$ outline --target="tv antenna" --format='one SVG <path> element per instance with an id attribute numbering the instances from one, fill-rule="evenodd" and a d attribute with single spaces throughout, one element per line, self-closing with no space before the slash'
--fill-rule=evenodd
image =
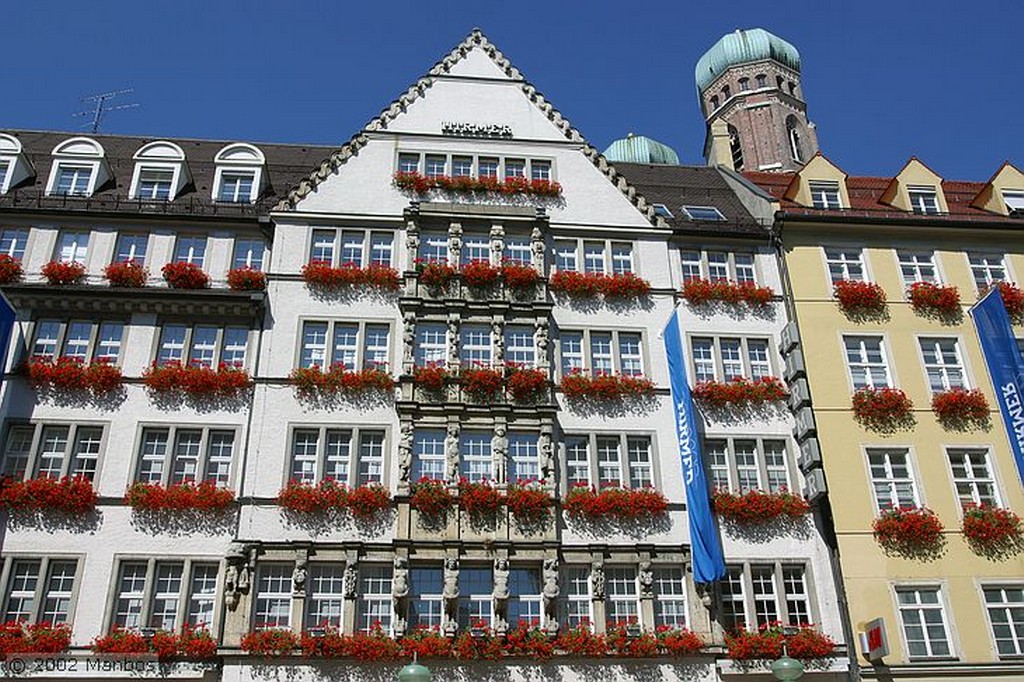
<path id="1" fill-rule="evenodd" d="M 91 123 L 86 123 L 82 127 L 90 127 L 93 134 L 98 133 L 102 121 L 105 115 L 112 111 L 134 108 L 141 106 L 138 103 L 134 103 L 112 106 L 107 103 L 117 96 L 133 93 L 133 89 L 129 88 L 83 97 L 80 101 L 84 103 L 89 102 L 94 102 L 93 109 L 79 112 L 72 115 L 76 117 L 89 116 L 92 118 Z"/>

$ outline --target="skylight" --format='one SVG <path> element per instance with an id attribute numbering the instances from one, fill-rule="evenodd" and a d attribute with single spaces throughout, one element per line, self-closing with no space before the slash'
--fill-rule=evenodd
<path id="1" fill-rule="evenodd" d="M 683 206 L 682 209 L 690 220 L 699 221 L 723 221 L 726 219 L 717 208 L 712 206 Z"/>
<path id="2" fill-rule="evenodd" d="M 672 213 L 665 204 L 654 204 L 654 210 L 656 215 L 666 218 L 672 218 L 674 217 Z"/>

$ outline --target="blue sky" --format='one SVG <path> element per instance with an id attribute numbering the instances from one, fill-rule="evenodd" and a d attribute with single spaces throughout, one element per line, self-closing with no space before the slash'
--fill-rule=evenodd
<path id="1" fill-rule="evenodd" d="M 71 117 L 85 95 L 132 86 L 139 108 L 110 114 L 102 130 L 111 133 L 328 144 L 345 141 L 478 25 L 597 148 L 633 130 L 675 147 L 684 163 L 700 163 L 704 132 L 693 83 L 693 63 L 723 34 L 740 27 L 763 26 L 798 46 L 803 62 L 803 87 L 823 151 L 850 174 L 893 174 L 914 154 L 946 178 L 986 180 L 1006 158 L 1024 167 L 1024 135 L 1020 134 L 1024 98 L 1019 28 L 1024 24 L 1024 3 L 1014 0 L 906 2 L 761 1 L 672 2 L 536 1 L 496 2 L 395 1 L 386 3 L 182 0 L 172 3 L 54 0 L 50 2 L 8 2 L 3 10 L 5 67 L 0 108 L 0 128 L 74 130 L 85 121 Z"/>

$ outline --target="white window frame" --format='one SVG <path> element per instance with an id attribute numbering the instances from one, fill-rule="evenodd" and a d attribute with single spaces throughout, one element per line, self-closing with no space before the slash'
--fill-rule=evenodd
<path id="1" fill-rule="evenodd" d="M 656 629 L 660 627 L 679 628 L 688 628 L 690 623 L 689 614 L 689 599 L 685 567 L 677 564 L 654 564 L 652 568 L 653 576 L 653 587 L 654 625 Z"/>
<path id="2" fill-rule="evenodd" d="M 156 347 L 153 361 L 160 365 L 165 365 L 176 360 L 173 357 L 163 358 L 165 348 L 177 351 L 178 344 L 165 336 L 167 329 L 184 329 L 181 346 L 181 359 L 176 359 L 184 365 L 198 364 L 193 356 L 196 351 L 209 348 L 204 342 L 201 346 L 196 333 L 197 329 L 214 329 L 216 334 L 212 349 L 212 359 L 208 365 L 216 369 L 221 362 L 241 368 L 247 367 L 251 354 L 249 349 L 252 330 L 242 325 L 188 324 L 168 321 L 161 325 L 159 333 L 156 337 Z M 226 345 L 226 339 L 228 330 L 236 333 L 244 329 L 245 334 L 245 345 L 242 362 L 233 361 L 229 364 L 225 358 L 229 350 L 233 353 L 237 350 L 237 345 Z"/>
<path id="3" fill-rule="evenodd" d="M 907 185 L 907 191 L 908 201 L 913 213 L 921 215 L 938 215 L 943 212 L 939 201 L 939 189 L 934 185 Z"/>
<path id="4" fill-rule="evenodd" d="M 1006 188 L 1001 191 L 1002 198 L 1009 214 L 1019 214 L 1024 211 L 1024 190 L 1020 189 L 1012 189 Z"/>
<path id="5" fill-rule="evenodd" d="M 358 261 L 352 261 L 356 266 L 365 267 L 375 264 L 387 267 L 394 267 L 395 257 L 395 233 L 391 230 L 320 226 L 310 229 L 308 257 L 307 262 L 322 261 L 333 267 L 341 267 L 350 262 L 343 256 L 346 237 L 362 235 L 362 251 Z M 322 239 L 321 244 L 331 244 L 330 258 L 314 258 L 314 250 L 318 242 L 318 237 Z M 376 255 L 384 250 L 389 256 L 386 262 Z M 333 240 L 329 238 L 333 232 Z"/>
<path id="6" fill-rule="evenodd" d="M 86 324 L 90 326 L 90 331 L 86 346 L 85 361 L 97 361 L 101 360 L 116 365 L 120 364 L 126 341 L 126 332 L 129 325 L 122 321 L 116 320 L 51 319 L 47 318 L 35 320 L 32 325 L 31 342 L 29 346 L 29 357 L 47 357 L 47 354 L 37 354 L 35 350 L 41 329 L 44 324 L 57 324 L 58 328 L 54 346 L 54 353 L 50 359 L 55 359 L 67 354 L 68 348 L 69 334 L 73 325 Z M 120 326 L 119 339 L 116 344 L 117 354 L 112 356 L 106 350 L 114 345 L 105 341 L 102 331 Z"/>
<path id="7" fill-rule="evenodd" d="M 942 584 L 930 583 L 925 584 L 913 583 L 898 583 L 893 585 L 893 598 L 905 654 L 908 661 L 932 660 L 949 660 L 957 658 L 944 590 Z M 916 606 L 939 612 L 945 637 L 945 643 L 949 651 L 945 654 L 936 654 L 932 652 L 933 646 L 932 639 L 928 637 L 923 618 L 918 620 L 926 636 L 925 643 L 928 653 L 924 655 L 911 655 L 905 617 L 905 613 L 915 611 L 923 611 L 923 608 L 913 608 Z M 926 606 L 919 601 L 915 604 L 904 605 L 900 603 L 899 596 L 901 592 L 911 592 L 919 593 L 926 590 L 934 590 L 937 595 L 937 604 Z"/>
<path id="8" fill-rule="evenodd" d="M 715 279 L 724 279 L 734 282 L 750 282 L 754 284 L 760 283 L 761 279 L 757 263 L 757 254 L 752 251 L 737 251 L 718 249 L 703 249 L 699 247 L 681 247 L 680 252 L 680 258 L 682 278 L 683 282 L 698 279 L 710 280 Z M 711 263 L 712 253 L 716 256 L 726 255 L 726 262 L 727 274 L 725 278 L 711 277 Z M 749 271 L 752 277 L 740 276 L 741 271 Z M 749 265 L 739 261 L 749 258 Z"/>
<path id="9" fill-rule="evenodd" d="M 427 174 L 426 156 L 436 160 L 444 159 L 444 171 L 439 174 L 454 177 L 454 159 L 463 159 L 470 160 L 472 170 L 468 177 L 480 178 L 481 159 L 489 161 L 498 160 L 497 175 L 483 177 L 496 177 L 502 180 L 512 177 L 523 177 L 527 179 L 546 179 L 552 181 L 557 180 L 555 159 L 551 157 L 500 156 L 492 153 L 450 152 L 400 149 L 395 156 L 395 172 L 421 172 L 428 177 L 433 177 Z M 517 163 L 521 165 L 522 175 L 508 176 L 508 168 Z M 415 157 L 417 171 L 403 170 L 403 166 L 409 166 Z"/>
<path id="10" fill-rule="evenodd" d="M 53 260 L 65 263 L 79 263 L 85 265 L 87 262 L 91 240 L 91 232 L 82 230 L 60 230 L 54 249 Z M 66 248 L 70 248 L 69 257 L 65 258 L 64 252 Z M 65 244 L 65 239 L 70 239 L 69 243 Z"/>
<path id="11" fill-rule="evenodd" d="M 968 251 L 965 255 L 972 278 L 979 293 L 1000 281 L 1012 281 L 1009 269 L 1009 265 L 1005 253 L 999 252 L 975 251 Z M 994 277 L 995 270 L 1001 271 L 1002 277 Z M 982 280 L 978 277 L 979 273 L 984 275 L 984 287 L 982 284 Z M 975 260 L 982 261 L 975 264 Z M 998 260 L 998 264 L 993 261 Z"/>
<path id="12" fill-rule="evenodd" d="M 389 445 L 388 431 L 385 427 L 296 425 L 290 429 L 288 459 L 284 482 L 295 480 L 310 484 L 318 484 L 327 479 L 326 473 L 332 458 L 328 452 L 329 444 L 334 442 L 333 437 L 346 434 L 347 457 L 345 463 L 344 478 L 332 477 L 337 483 L 355 487 L 367 484 L 387 485 L 387 456 Z M 298 471 L 296 467 L 296 452 L 297 436 L 301 434 L 317 434 L 313 472 Z M 376 452 L 375 456 L 366 456 L 366 444 L 371 444 Z M 377 475 L 370 475 L 375 468 Z"/>
<path id="13" fill-rule="evenodd" d="M 560 591 L 564 598 L 561 605 L 561 619 L 567 627 L 576 627 L 586 624 L 594 624 L 592 587 L 590 574 L 591 568 L 588 564 L 568 564 L 560 571 L 559 580 L 561 587 Z M 584 603 L 584 615 L 571 612 L 570 604 L 578 605 Z M 577 586 L 584 586 L 583 592 L 573 590 Z"/>
<path id="14" fill-rule="evenodd" d="M 166 629 L 152 624 L 154 602 L 157 598 L 157 578 L 159 568 L 169 565 L 181 565 L 182 569 L 173 631 L 180 630 L 185 624 L 203 626 L 216 638 L 220 613 L 221 579 L 221 568 L 219 559 L 172 556 L 148 557 L 129 555 L 120 555 L 115 558 L 115 569 L 111 575 L 113 581 L 109 606 L 106 620 L 108 631 L 118 626 L 118 608 L 121 597 L 121 578 L 125 567 L 132 564 L 145 565 L 144 589 L 135 598 L 139 600 L 139 625 L 126 628 L 132 630 L 151 629 Z M 212 610 L 210 622 L 194 621 L 192 606 L 195 596 L 194 588 L 198 569 L 208 569 L 216 566 L 213 584 L 214 592 L 200 602 L 210 602 Z"/>
<path id="15" fill-rule="evenodd" d="M 260 198 L 264 184 L 264 171 L 266 162 L 264 154 L 259 149 L 252 145 L 241 143 L 235 143 L 222 148 L 215 156 L 214 161 L 216 165 L 215 175 L 211 195 L 211 201 L 227 204 L 254 204 Z M 251 196 L 246 200 L 239 202 L 237 188 L 234 201 L 225 201 L 220 199 L 224 176 L 233 174 L 252 174 Z"/>
<path id="16" fill-rule="evenodd" d="M 841 281 L 858 281 L 865 282 L 870 281 L 864 249 L 860 247 L 829 246 L 821 248 L 825 264 L 825 273 L 830 283 L 830 287 Z M 858 266 L 861 272 L 859 276 L 851 276 L 851 266 Z M 832 268 L 834 264 L 839 270 L 838 277 L 833 275 Z M 851 258 L 855 254 L 857 258 Z"/>
<path id="17" fill-rule="evenodd" d="M 910 448 L 897 446 L 865 447 L 865 460 L 873 508 L 878 514 L 887 509 L 908 506 L 918 507 L 922 505 L 922 498 L 916 475 L 916 463 Z M 910 499 L 907 504 L 901 504 L 900 495 L 901 488 L 905 489 L 909 487 Z M 883 476 L 875 476 L 873 460 L 883 470 Z M 897 466 L 906 468 L 906 476 L 899 476 L 894 472 Z M 884 487 L 888 498 L 888 505 L 882 501 L 880 487 Z M 896 460 L 902 458 L 902 463 Z"/>
<path id="18" fill-rule="evenodd" d="M 657 441 L 653 434 L 637 431 L 627 433 L 604 431 L 597 431 L 585 433 L 571 431 L 564 434 L 561 447 L 562 451 L 561 456 L 564 464 L 566 493 L 577 483 L 585 483 L 589 486 L 606 487 L 602 482 L 602 463 L 600 459 L 599 441 L 616 441 L 618 458 L 614 463 L 619 474 L 617 487 L 648 487 L 643 485 L 633 486 L 640 478 L 634 476 L 636 468 L 631 468 L 630 449 L 632 442 L 646 441 L 649 458 L 648 474 L 651 482 L 649 487 L 659 488 L 661 484 L 657 445 Z M 582 460 L 569 460 L 569 444 L 578 440 L 585 440 L 586 465 L 587 481 L 570 477 L 568 469 L 571 464 L 575 463 L 574 468 L 582 472 L 584 468 Z M 614 464 L 608 460 L 605 464 L 606 468 Z"/>
<path id="19" fill-rule="evenodd" d="M 375 623 L 379 623 L 384 632 L 390 634 L 394 620 L 393 600 L 392 593 L 393 567 L 385 564 L 360 564 L 358 573 L 359 587 L 356 608 L 356 623 L 355 630 L 363 632 L 370 632 Z M 371 590 L 369 586 L 376 586 L 379 582 L 382 588 L 378 590 Z"/>
<path id="20" fill-rule="evenodd" d="M 725 222 L 727 219 L 717 207 L 708 205 L 682 205 L 681 209 L 686 218 L 691 221 L 710 222 Z"/>
<path id="21" fill-rule="evenodd" d="M 964 505 L 971 503 L 978 505 L 983 503 L 999 507 L 1004 507 L 1004 499 L 1001 493 L 992 450 L 986 446 L 948 446 L 944 448 L 954 494 L 963 511 Z M 964 457 L 966 476 L 958 477 L 954 469 L 954 457 Z M 991 499 L 983 499 L 981 486 L 989 486 L 991 491 Z M 979 462 L 984 468 L 985 476 L 977 476 L 973 470 L 978 467 Z M 961 490 L 962 487 L 967 488 L 970 496 L 969 501 Z"/>
<path id="22" fill-rule="evenodd" d="M 641 623 L 638 571 L 635 565 L 605 565 L 606 610 L 606 623 L 609 627 L 614 624 Z M 624 609 L 626 617 L 622 619 L 621 614 L 614 614 L 619 604 Z"/>
<path id="23" fill-rule="evenodd" d="M 444 322 L 434 321 L 424 321 L 416 324 L 414 340 L 414 357 L 416 365 L 421 366 L 435 364 L 442 366 L 447 365 L 448 355 L 448 349 L 450 342 L 447 326 Z M 430 343 L 425 343 L 421 332 L 430 336 Z M 444 339 L 440 344 L 436 339 Z M 426 359 L 430 357 L 435 359 Z"/>
<path id="24" fill-rule="evenodd" d="M 766 337 L 748 336 L 715 336 L 699 334 L 689 335 L 690 362 L 695 382 L 698 376 L 704 376 L 704 371 L 698 372 L 696 353 L 694 351 L 694 343 L 698 341 L 705 342 L 710 340 L 714 365 L 714 381 L 726 381 L 725 361 L 723 353 L 723 343 L 738 343 L 742 372 L 739 376 L 750 378 L 755 378 L 754 367 L 762 367 L 765 363 L 759 359 L 755 362 L 756 351 L 751 344 L 762 344 L 767 357 L 767 372 L 755 376 L 760 377 L 778 377 L 777 365 L 772 348 L 772 340 Z"/>
<path id="25" fill-rule="evenodd" d="M 66 422 L 44 421 L 32 422 L 12 421 L 7 424 L 4 436 L 4 446 L 1 471 L 5 474 L 13 476 L 17 480 L 27 480 L 38 476 L 42 464 L 45 443 L 43 437 L 48 428 L 57 429 L 67 429 L 66 441 L 63 448 L 60 476 L 83 475 L 94 481 L 99 474 L 106 449 L 108 431 L 107 424 L 100 422 Z M 80 432 L 84 430 L 90 431 L 99 429 L 101 433 L 97 452 L 79 449 L 82 442 L 93 443 L 92 437 L 87 441 L 83 441 Z M 18 440 L 20 445 L 26 446 L 25 450 L 13 450 L 13 437 L 15 433 L 24 434 L 32 428 L 31 438 Z M 91 472 L 89 468 L 80 466 L 79 460 L 95 462 Z M 24 460 L 24 468 L 22 474 L 18 474 L 18 460 Z M 79 457 L 81 452 L 96 456 Z"/>
<path id="26" fill-rule="evenodd" d="M 842 200 L 841 190 L 839 181 L 831 180 L 810 180 L 808 183 L 808 190 L 811 197 L 813 208 L 823 210 L 840 210 L 844 208 Z"/>
<path id="27" fill-rule="evenodd" d="M 292 627 L 293 598 L 292 576 L 294 569 L 294 564 L 289 562 L 273 561 L 268 561 L 257 564 L 252 589 L 252 600 L 251 625 L 254 630 L 265 629 L 288 629 Z M 259 621 L 261 608 L 260 603 L 264 600 L 268 601 L 273 600 L 279 603 L 277 609 L 283 604 L 285 605 L 283 617 L 279 616 L 275 622 L 267 620 Z M 269 579 L 279 584 L 280 591 L 266 591 L 262 589 L 264 579 Z M 277 574 L 271 578 L 268 574 L 272 570 Z"/>
<path id="28" fill-rule="evenodd" d="M 28 623 L 58 622 L 70 624 L 74 623 L 84 561 L 82 556 L 70 554 L 27 555 L 18 553 L 5 552 L 5 556 L 0 559 L 0 587 L 3 591 L 1 596 L 0 611 L 4 623 L 13 620 L 10 603 L 12 598 L 25 599 L 28 595 L 15 597 L 16 592 L 28 593 L 28 590 L 14 590 L 15 564 L 31 562 L 39 562 L 35 575 L 35 584 L 32 590 L 32 608 L 26 619 Z M 71 592 L 51 589 L 54 565 L 66 564 L 74 562 Z M 67 599 L 68 607 L 63 620 L 56 620 L 50 615 L 56 613 L 47 608 L 50 599 Z"/>
<path id="29" fill-rule="evenodd" d="M 793 483 L 797 480 L 793 468 L 793 453 L 789 440 L 784 436 L 733 436 L 708 434 L 704 438 L 704 446 L 714 488 L 722 489 L 717 483 L 718 475 L 724 474 L 727 482 L 724 490 L 737 493 L 757 489 L 771 492 L 790 491 L 797 490 Z M 744 486 L 741 481 L 740 470 L 749 471 L 749 466 L 739 466 L 737 442 L 750 442 L 754 444 L 754 452 L 756 475 L 756 486 Z M 781 444 L 782 444 L 783 467 L 775 465 L 769 466 L 768 444 Z M 784 482 L 772 484 L 772 473 L 776 478 L 781 472 L 784 476 Z M 725 455 L 725 461 L 710 457 L 712 453 Z M 724 450 L 715 449 L 711 445 L 724 444 Z"/>
<path id="30" fill-rule="evenodd" d="M 243 445 L 238 427 L 230 426 L 141 423 L 134 453 L 132 482 L 145 482 L 166 486 L 189 480 L 195 481 L 214 480 L 219 487 L 230 488 L 233 484 L 238 459 Z M 163 444 L 159 480 L 144 477 L 144 463 L 157 460 L 156 456 L 147 456 L 144 450 L 149 442 L 147 435 L 166 432 Z M 178 450 L 181 435 L 186 433 L 190 436 L 196 433 L 200 435 L 196 457 L 182 457 Z M 220 469 L 224 459 L 216 455 L 214 435 L 218 439 L 231 435 L 231 457 L 227 464 L 226 474 Z M 178 461 L 194 461 L 196 476 L 183 475 L 179 477 L 175 471 Z M 210 479 L 211 470 L 216 475 Z"/>
<path id="31" fill-rule="evenodd" d="M 925 374 L 925 378 L 930 390 L 933 394 L 958 388 L 971 389 L 971 384 L 968 375 L 964 354 L 961 349 L 960 339 L 956 337 L 932 336 L 918 336 L 917 344 Z M 952 350 L 956 360 L 952 363 L 946 362 L 945 357 L 947 349 L 942 346 L 952 342 Z M 929 362 L 927 356 L 928 352 L 935 352 L 935 361 Z M 959 382 L 954 381 L 953 377 L 959 372 Z"/>
<path id="32" fill-rule="evenodd" d="M 727 565 L 727 570 L 732 576 L 738 572 L 741 594 L 733 602 L 743 604 L 742 618 L 737 618 L 749 630 L 755 630 L 763 623 L 758 613 L 757 602 L 771 596 L 776 617 L 772 619 L 780 621 L 785 625 L 801 626 L 802 621 L 794 621 L 798 614 L 793 614 L 789 602 L 803 602 L 807 615 L 807 623 L 817 622 L 817 604 L 815 600 L 814 582 L 810 565 L 797 561 L 754 561 L 749 563 Z M 759 595 L 755 594 L 753 575 L 754 570 L 761 571 L 770 570 L 772 593 Z M 803 589 L 802 594 L 792 594 L 786 591 L 786 571 L 800 570 Z M 722 581 L 723 588 L 729 584 L 730 576 Z M 725 612 L 720 603 L 720 615 L 724 618 Z M 721 596 L 728 596 L 724 589 Z M 723 622 L 727 630 L 732 629 Z"/>
<path id="33" fill-rule="evenodd" d="M 608 275 L 625 273 L 640 274 L 637 267 L 636 244 L 627 240 L 583 238 L 557 238 L 553 244 L 553 271 L 593 272 Z M 629 255 L 630 270 L 616 270 L 613 261 L 617 251 L 621 253 L 628 249 Z M 598 248 L 602 259 L 600 269 L 592 269 L 588 267 L 587 253 L 599 253 L 594 248 Z M 560 260 L 572 255 L 576 266 L 560 268 L 558 264 Z M 619 258 L 617 262 L 623 262 L 623 258 Z"/>
<path id="34" fill-rule="evenodd" d="M 247 268 L 258 271 L 265 271 L 266 262 L 268 257 L 268 245 L 262 238 L 237 236 L 234 240 L 232 251 L 232 269 Z"/>
<path id="35" fill-rule="evenodd" d="M 645 333 L 641 330 L 627 329 L 566 329 L 561 332 L 558 346 L 559 376 L 565 376 L 575 369 L 579 369 L 587 376 L 597 376 L 593 339 L 595 335 L 608 335 L 611 339 L 611 371 L 601 373 L 626 374 L 633 376 L 649 376 L 649 368 L 647 358 Z M 636 362 L 632 355 L 623 355 L 622 335 L 639 336 L 640 372 L 625 371 L 623 367 Z M 562 339 L 577 338 L 582 338 L 581 368 L 568 367 L 567 360 L 570 356 L 563 347 Z"/>
<path id="36" fill-rule="evenodd" d="M 896 249 L 897 262 L 904 286 L 909 288 L 912 284 L 923 282 L 941 284 L 942 280 L 935 257 L 935 250 Z M 927 276 L 921 271 L 929 268 L 932 272 L 932 276 Z"/>
<path id="37" fill-rule="evenodd" d="M 123 232 L 118 234 L 115 244 L 112 262 L 114 263 L 125 262 L 130 260 L 141 266 L 145 266 L 147 257 L 149 253 L 149 235 L 144 233 Z M 141 242 L 142 255 L 138 256 L 139 246 L 136 241 Z M 132 240 L 132 243 L 125 245 L 126 240 Z"/>
<path id="38" fill-rule="evenodd" d="M 340 362 L 339 350 L 335 340 L 340 327 L 354 327 L 356 331 L 356 340 L 353 348 L 355 355 L 355 367 L 346 365 L 351 372 L 369 368 L 378 368 L 386 372 L 390 366 L 393 330 L 390 322 L 385 320 L 311 319 L 302 318 L 299 325 L 298 344 L 295 361 L 295 367 L 307 368 L 316 365 L 325 370 Z M 307 328 L 313 325 L 322 325 L 325 330 L 323 354 L 323 362 L 316 362 L 314 354 L 306 362 L 307 346 L 306 340 Z M 382 363 L 379 359 L 381 347 L 375 344 L 371 345 L 370 341 L 376 339 L 376 334 L 385 328 L 387 333 L 387 345 Z M 308 348 L 315 348 L 311 343 Z"/>
<path id="39" fill-rule="evenodd" d="M 149 143 L 140 148 L 133 157 L 135 162 L 129 193 L 130 198 L 142 201 L 174 201 L 187 182 L 191 180 L 187 169 L 185 154 L 179 146 L 171 142 L 162 140 Z M 167 172 L 171 173 L 170 185 L 167 199 L 160 199 L 141 195 L 141 182 L 143 174 L 150 171 Z"/>
<path id="40" fill-rule="evenodd" d="M 868 334 L 842 334 L 841 339 L 843 354 L 843 359 L 851 386 L 854 391 L 867 387 L 879 388 L 894 387 L 895 383 L 887 346 L 886 338 L 882 335 Z M 881 358 L 880 362 L 873 362 L 868 359 L 868 354 L 872 349 L 867 346 L 867 342 L 877 340 Z M 851 362 L 848 340 L 858 340 L 859 357 L 856 362 Z M 859 367 L 863 366 L 866 373 L 866 381 L 863 386 L 859 386 L 853 371 L 854 366 Z M 884 380 L 880 382 L 875 382 L 874 373 L 877 368 L 884 370 Z"/>
<path id="41" fill-rule="evenodd" d="M 344 563 L 317 561 L 308 563 L 308 571 L 306 595 L 303 606 L 303 621 L 305 628 L 332 627 L 340 630 L 343 626 L 345 613 L 344 579 L 345 567 Z M 329 613 L 324 613 L 325 608 Z"/>
<path id="42" fill-rule="evenodd" d="M 1007 596 L 1008 591 L 1020 592 L 1024 591 L 1024 584 L 1011 582 L 984 583 L 979 586 L 991 637 L 995 648 L 996 655 L 1003 660 L 1024 658 L 1024 592 L 1020 601 L 1011 601 Z M 1000 650 L 999 641 L 995 630 L 996 626 L 992 616 L 994 610 L 1003 610 L 1011 636 L 1008 640 L 1013 646 L 1013 651 L 1006 653 Z M 990 601 L 988 591 L 1000 591 L 1000 601 L 996 602 Z"/>
<path id="43" fill-rule="evenodd" d="M 418 428 L 414 430 L 413 449 L 412 475 L 411 480 L 416 481 L 423 477 L 427 477 L 439 481 L 445 481 L 448 477 L 448 465 L 446 453 L 447 436 L 443 427 L 431 428 Z M 429 455 L 423 448 L 423 444 L 430 444 Z"/>
<path id="44" fill-rule="evenodd" d="M 103 147 L 93 139 L 85 137 L 75 137 L 63 141 L 56 146 L 51 153 L 53 160 L 45 194 L 51 196 L 90 197 L 109 177 Z M 57 192 L 62 168 L 77 168 L 88 169 L 89 175 L 85 188 L 81 192 Z"/>
<path id="45" fill-rule="evenodd" d="M 30 232 L 27 228 L 3 227 L 0 231 L 0 244 L 3 248 L 0 251 L 3 255 L 11 256 L 20 262 L 24 260 L 24 256 L 27 250 Z"/>
<path id="46" fill-rule="evenodd" d="M 456 615 L 460 628 L 471 628 L 474 622 L 484 621 L 488 627 L 494 625 L 496 612 L 493 595 L 493 584 L 494 572 L 492 567 L 488 565 L 464 565 L 460 567 L 459 586 L 460 590 Z M 470 591 L 472 587 L 469 572 L 476 572 L 481 575 L 488 574 L 490 579 L 481 581 L 481 592 Z M 473 612 L 478 610 L 486 610 L 486 616 Z M 466 617 L 462 618 L 464 610 Z"/>

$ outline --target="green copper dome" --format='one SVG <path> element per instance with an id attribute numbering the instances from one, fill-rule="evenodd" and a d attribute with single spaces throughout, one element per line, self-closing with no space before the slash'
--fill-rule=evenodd
<path id="1" fill-rule="evenodd" d="M 695 78 L 698 91 L 702 92 L 727 69 L 736 65 L 768 59 L 772 59 L 798 72 L 800 71 L 800 58 L 797 49 L 790 43 L 761 28 L 755 28 L 736 31 L 724 36 L 699 59 L 695 68 Z"/>
<path id="2" fill-rule="evenodd" d="M 679 159 L 677 153 L 666 145 L 644 136 L 639 136 L 629 133 L 627 137 L 613 141 L 603 153 L 606 159 L 612 162 L 664 164 L 679 165 Z"/>

